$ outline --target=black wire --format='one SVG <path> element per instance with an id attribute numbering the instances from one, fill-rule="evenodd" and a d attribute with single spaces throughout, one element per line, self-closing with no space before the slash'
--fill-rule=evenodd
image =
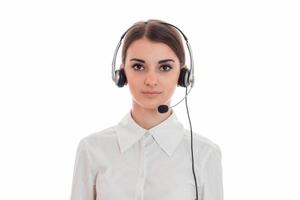
<path id="1" fill-rule="evenodd" d="M 198 192 L 197 181 L 194 169 L 194 163 L 193 148 L 193 137 L 192 126 L 190 118 L 189 113 L 187 102 L 187 86 L 186 88 L 186 92 L 185 101 L 187 113 L 189 121 L 191 134 L 191 147 L 192 163 L 192 169 L 195 182 L 196 195 L 196 199 L 194 200 L 198 200 Z"/>

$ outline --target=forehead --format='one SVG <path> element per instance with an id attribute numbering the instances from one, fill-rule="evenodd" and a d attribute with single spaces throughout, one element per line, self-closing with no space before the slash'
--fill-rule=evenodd
<path id="1" fill-rule="evenodd" d="M 167 45 L 165 43 L 159 42 L 154 42 L 144 38 L 136 40 L 128 47 L 127 52 L 127 58 L 137 57 L 146 59 L 147 58 L 152 59 L 150 58 L 157 59 L 162 59 L 171 58 L 175 60 L 177 60 L 178 59 L 176 55 L 172 49 Z"/>

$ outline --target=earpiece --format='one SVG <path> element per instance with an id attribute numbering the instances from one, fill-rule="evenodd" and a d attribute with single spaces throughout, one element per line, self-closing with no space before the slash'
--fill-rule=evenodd
<path id="1" fill-rule="evenodd" d="M 182 87 L 188 87 L 190 85 L 189 78 L 190 74 L 190 70 L 188 68 L 184 67 L 185 68 L 181 68 L 179 77 L 178 81 L 178 85 Z"/>
<path id="2" fill-rule="evenodd" d="M 122 87 L 127 84 L 127 78 L 125 73 L 124 68 L 122 68 L 115 71 L 116 81 L 115 79 L 116 84 L 118 87 Z"/>

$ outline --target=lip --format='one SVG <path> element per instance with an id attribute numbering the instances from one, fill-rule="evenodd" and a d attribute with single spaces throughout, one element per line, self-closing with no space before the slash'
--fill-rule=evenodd
<path id="1" fill-rule="evenodd" d="M 154 91 L 144 91 L 141 93 L 146 94 L 160 94 L 162 92 Z"/>
<path id="2" fill-rule="evenodd" d="M 150 98 L 155 98 L 161 94 L 163 92 L 153 91 L 143 91 L 142 93 L 145 97 Z"/>

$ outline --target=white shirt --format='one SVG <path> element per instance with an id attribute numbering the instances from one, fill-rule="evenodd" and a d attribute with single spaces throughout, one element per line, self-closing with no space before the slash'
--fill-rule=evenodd
<path id="1" fill-rule="evenodd" d="M 190 130 L 186 130 L 178 120 L 173 110 L 172 114 L 164 121 L 148 130 L 141 127 L 136 123 L 129 112 L 123 118 L 118 125 L 110 127 L 104 130 L 89 135 L 80 140 L 77 150 L 73 178 L 71 196 L 71 200 L 194 200 L 196 196 L 194 179 L 192 168 Z M 194 162 L 195 172 L 197 180 L 199 200 L 223 200 L 222 168 L 221 159 L 221 152 L 219 146 L 208 139 L 193 132 L 194 152 Z"/>

